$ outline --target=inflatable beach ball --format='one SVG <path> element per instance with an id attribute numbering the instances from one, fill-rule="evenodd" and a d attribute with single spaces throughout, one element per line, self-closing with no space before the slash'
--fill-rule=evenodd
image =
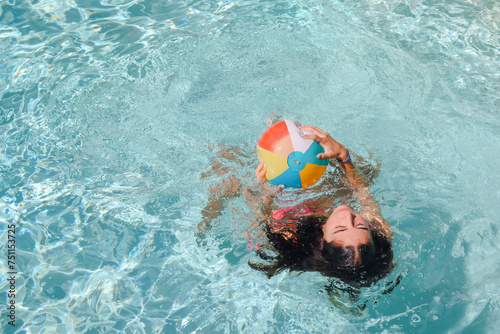
<path id="1" fill-rule="evenodd" d="M 302 131 L 298 128 L 302 126 L 299 122 L 292 120 L 283 120 L 274 124 L 266 130 L 260 138 L 257 144 L 257 153 L 260 159 L 263 160 L 267 168 L 266 179 L 270 182 L 276 185 L 283 185 L 291 187 L 304 188 L 316 183 L 321 177 L 325 171 L 329 162 L 329 159 L 318 159 L 317 154 L 325 152 L 323 148 L 317 141 L 306 139 L 301 137 L 301 133 L 310 134 L 310 132 Z"/>

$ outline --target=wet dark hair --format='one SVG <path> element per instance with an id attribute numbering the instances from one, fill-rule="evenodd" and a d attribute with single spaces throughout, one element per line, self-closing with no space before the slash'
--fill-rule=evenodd
<path id="1" fill-rule="evenodd" d="M 372 243 L 355 247 L 340 247 L 324 241 L 322 227 L 328 218 L 315 216 L 306 216 L 298 218 L 295 222 L 293 231 L 281 230 L 277 232 L 266 222 L 264 228 L 270 245 L 260 247 L 257 251 L 257 255 L 265 263 L 249 261 L 249 265 L 253 268 L 264 272 L 269 278 L 286 269 L 293 271 L 317 271 L 326 276 L 339 278 L 346 283 L 356 287 L 369 286 L 389 274 L 393 267 L 393 255 L 391 243 L 382 231 L 375 228 L 371 228 Z M 289 237 L 291 232 L 294 238 Z"/>

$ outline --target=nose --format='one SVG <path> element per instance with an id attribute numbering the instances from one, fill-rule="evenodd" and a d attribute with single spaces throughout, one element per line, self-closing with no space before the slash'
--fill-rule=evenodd
<path id="1" fill-rule="evenodd" d="M 347 223 L 349 227 L 354 227 L 354 216 L 352 212 L 346 212 L 347 216 Z"/>
<path id="2" fill-rule="evenodd" d="M 345 209 L 343 210 L 340 211 L 342 212 L 338 212 L 343 222 L 346 226 L 347 227 L 354 227 L 354 219 L 355 217 L 353 213 L 350 209 Z"/>

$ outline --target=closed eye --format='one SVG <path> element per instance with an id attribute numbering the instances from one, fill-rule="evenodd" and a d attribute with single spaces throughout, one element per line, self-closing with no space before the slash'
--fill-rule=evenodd
<path id="1" fill-rule="evenodd" d="M 359 229 L 363 229 L 367 230 L 368 229 L 366 224 L 364 223 L 359 223 L 357 224 L 356 224 L 355 228 Z"/>
<path id="2" fill-rule="evenodd" d="M 336 228 L 336 230 L 332 233 L 334 234 L 345 231 L 348 229 L 346 228 L 341 226 L 341 227 Z"/>

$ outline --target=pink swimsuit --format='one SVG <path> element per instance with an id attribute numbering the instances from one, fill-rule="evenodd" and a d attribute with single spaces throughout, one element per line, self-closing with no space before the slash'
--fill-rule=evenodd
<path id="1" fill-rule="evenodd" d="M 312 215 L 321 215 L 325 213 L 325 209 L 319 209 L 317 203 L 312 200 L 307 200 L 297 205 L 283 207 L 272 211 L 272 218 L 267 221 L 269 227 L 271 227 L 274 233 L 280 233 L 285 239 L 293 242 L 297 242 L 296 233 L 297 223 L 298 225 L 297 218 Z"/>
<path id="2" fill-rule="evenodd" d="M 272 211 L 272 218 L 268 219 L 267 223 L 274 233 L 281 233 L 286 240 L 292 239 L 291 242 L 297 242 L 294 233 L 296 228 L 296 224 L 295 219 L 301 216 L 306 216 L 314 213 L 314 210 L 308 206 L 302 205 L 296 205 L 277 209 Z M 261 246 L 261 242 L 254 243 L 254 239 L 249 239 L 247 243 L 247 250 L 251 251 L 256 250 Z"/>
<path id="3" fill-rule="evenodd" d="M 274 233 L 281 233 L 285 239 L 293 242 L 297 242 L 295 234 L 297 223 L 297 218 L 315 214 L 322 215 L 326 210 L 319 210 L 316 203 L 311 200 L 307 200 L 297 205 L 283 207 L 272 211 L 271 218 L 267 220 L 267 223 Z M 247 244 L 247 249 L 250 251 L 259 249 L 261 242 L 253 244 L 253 240 L 249 240 Z"/>
<path id="4" fill-rule="evenodd" d="M 289 218 L 297 218 L 301 216 L 306 216 L 311 214 L 314 213 L 313 208 L 312 210 L 309 206 L 305 206 L 295 205 L 296 206 L 286 207 L 275 210 L 272 211 L 272 218 L 276 220 L 280 220 L 284 218 L 289 213 Z"/>

